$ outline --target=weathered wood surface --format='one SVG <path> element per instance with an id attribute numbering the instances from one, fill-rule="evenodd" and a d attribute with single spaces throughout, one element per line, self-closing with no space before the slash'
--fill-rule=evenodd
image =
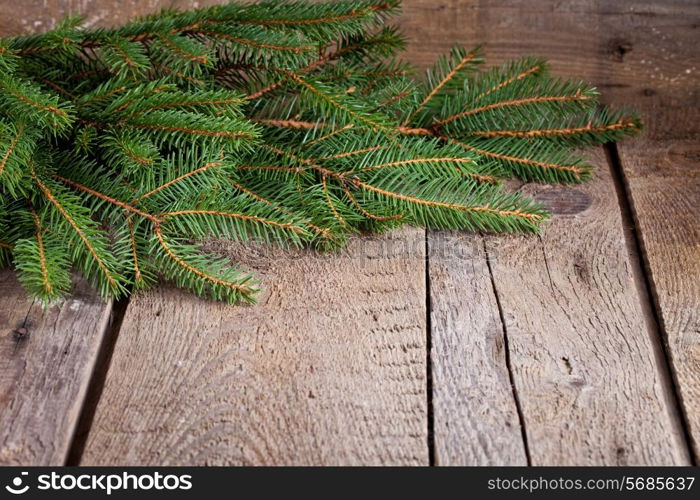
<path id="1" fill-rule="evenodd" d="M 621 161 L 642 246 L 658 317 L 662 328 L 696 460 L 700 462 L 700 223 L 697 216 L 700 203 L 700 52 L 697 47 L 700 36 L 700 3 L 689 1 L 658 2 L 652 10 L 648 4 L 638 3 L 633 6 L 637 14 L 626 16 L 625 22 L 609 23 L 610 34 L 624 50 L 610 76 L 609 101 L 630 105 L 640 110 L 648 124 L 645 136 L 619 145 Z"/>
<path id="2" fill-rule="evenodd" d="M 384 237 L 356 239 L 343 254 L 333 255 L 302 252 L 284 255 L 268 250 L 255 251 L 234 247 L 225 253 L 256 268 L 266 290 L 258 306 L 236 307 L 202 300 L 168 288 L 133 298 L 126 313 L 81 464 L 136 464 L 142 465 L 205 464 L 368 464 L 415 465 L 428 463 L 426 374 L 424 232 L 410 228 Z"/>
<path id="3" fill-rule="evenodd" d="M 698 224 L 698 208 L 700 204 L 700 134 L 695 139 L 649 142 L 635 141 L 637 145 L 626 145 L 620 150 L 632 197 L 636 225 L 641 233 L 646 263 L 650 271 L 651 284 L 675 377 L 682 407 L 685 412 L 696 461 L 700 461 L 700 228 Z M 700 119 L 700 114 L 696 107 L 693 111 L 696 126 Z"/>
<path id="4" fill-rule="evenodd" d="M 604 204 L 614 221 L 609 234 L 596 233 L 588 223 L 602 216 L 592 185 L 570 191 L 588 193 L 594 203 L 582 212 L 553 187 L 536 193 L 574 211 L 546 230 L 541 240 L 526 241 L 445 234 L 438 237 L 457 238 L 461 249 L 478 257 L 460 266 L 431 256 L 433 395 L 436 463 L 523 463 L 525 453 L 514 395 L 520 398 L 532 463 L 683 463 L 685 459 L 673 394 L 656 337 L 654 317 L 647 314 L 644 281 L 635 271 L 635 250 L 610 190 Z M 90 436 L 84 459 L 90 463 L 178 463 L 179 439 L 197 443 L 197 460 L 218 463 L 283 463 L 289 456 L 299 463 L 424 463 L 424 433 L 391 448 L 391 425 L 376 420 L 360 425 L 344 405 L 364 401 L 355 385 L 332 410 L 312 406 L 293 390 L 307 383 L 334 389 L 355 380 L 371 382 L 369 393 L 375 403 L 386 383 L 366 358 L 382 351 L 365 337 L 369 325 L 348 320 L 339 311 L 353 299 L 373 312 L 402 302 L 389 292 L 371 306 L 359 299 L 371 280 L 329 305 L 349 273 L 357 272 L 352 265 L 334 272 L 320 266 L 327 279 L 320 297 L 304 295 L 303 312 L 291 313 L 286 302 L 236 312 L 166 289 L 138 299 L 131 305 L 112 371 L 140 368 L 156 393 L 151 400 L 142 387 L 134 396 L 116 388 L 120 375 L 110 374 L 105 396 L 119 408 L 109 415 L 107 403 L 101 402 L 96 421 L 103 426 Z M 424 68 L 455 43 L 484 43 L 491 64 L 529 53 L 548 57 L 556 74 L 584 77 L 598 85 L 608 102 L 631 104 L 642 111 L 647 124 L 646 136 L 620 145 L 622 164 L 662 335 L 667 340 L 670 365 L 696 457 L 700 440 L 700 238 L 696 216 L 700 193 L 698 147 L 698 3 L 693 1 L 585 0 L 579 2 L 537 1 L 406 0 L 402 22 L 410 43 L 407 58 Z M 215 358 L 209 367 L 186 369 L 189 375 L 220 371 L 223 380 L 235 380 L 225 356 L 260 344 L 272 349 L 287 362 L 310 350 L 339 372 L 352 365 L 352 377 L 336 381 L 331 370 L 315 377 L 284 378 L 273 363 L 252 357 L 251 366 L 263 362 L 256 388 L 279 374 L 281 386 L 272 386 L 263 403 L 248 406 L 251 412 L 270 407 L 274 413 L 247 414 L 238 430 L 257 421 L 260 430 L 296 425 L 305 429 L 299 437 L 251 438 L 252 445 L 234 453 L 232 434 L 212 439 L 213 429 L 231 429 L 231 419 L 244 409 L 228 407 L 234 401 L 251 401 L 241 385 L 236 395 L 214 394 L 204 380 L 167 379 L 176 369 L 156 374 L 158 364 L 190 358 L 185 349 Z M 190 0 L 151 0 L 114 3 L 109 0 L 0 2 L 0 31 L 4 34 L 46 30 L 71 9 L 86 15 L 88 25 L 110 25 L 164 6 L 191 7 Z M 209 413 L 197 420 L 192 415 L 198 408 L 186 407 L 196 424 L 190 432 L 164 404 L 182 405 L 164 392 L 185 386 L 188 404 L 200 403 L 190 390 L 209 395 Z M 232 331 L 235 320 L 251 331 L 257 319 L 275 315 L 285 320 L 286 330 L 270 324 L 256 336 L 215 338 L 217 329 Z M 593 322 L 582 306 L 569 319 L 562 311 L 548 323 L 534 315 L 548 312 L 551 303 L 569 304 L 578 293 L 595 308 Z M 419 409 L 416 378 L 406 389 L 411 396 L 382 399 L 383 404 L 414 408 L 426 426 L 425 408 Z M 345 336 L 350 345 L 334 344 L 324 351 L 312 341 L 321 336 L 314 322 Z M 625 407 L 644 414 L 658 405 L 659 413 L 648 418 L 606 423 Z M 409 335 L 420 339 L 418 317 L 425 312 L 417 290 L 405 301 L 416 308 Z M 298 281 L 307 273 L 318 277 L 317 264 L 300 261 L 285 264 Z M 655 451 L 634 433 L 650 431 L 654 443 L 665 418 L 668 424 L 660 434 L 670 439 Z M 643 387 L 636 373 L 617 375 L 621 369 L 644 365 L 653 382 Z M 475 310 L 447 301 L 465 290 L 480 304 Z M 489 275 L 482 245 L 497 257 L 515 241 L 521 250 L 492 261 Z M 547 345 L 540 346 L 523 331 L 547 331 Z M 564 432 L 566 417 L 594 418 Z M 308 444 L 314 425 L 320 430 L 322 449 Z M 361 430 L 359 438 L 329 434 L 344 428 Z M 400 427 L 402 436 L 414 433 L 419 417 Z M 610 358 L 610 349 L 623 341 L 623 357 Z M 618 317 L 619 305 L 606 302 L 619 298 L 631 308 Z M 268 288 L 283 265 L 276 262 L 269 271 Z M 333 312 L 318 319 L 320 305 Z M 466 395 L 474 401 L 473 407 L 457 399 Z M 411 272 L 408 287 L 413 290 L 417 279 Z M 194 336 L 200 328 L 207 332 L 205 340 Z M 608 400 L 599 393 L 605 389 L 614 392 Z M 137 356 L 141 364 L 129 364 L 129 356 Z M 603 368 L 615 371 L 602 381 Z M 430 250 L 433 255 L 436 235 L 431 235 Z M 605 268 L 609 255 L 616 268 Z M 144 428 L 134 436 L 127 435 L 133 428 Z M 250 451 L 263 441 L 268 448 Z M 532 311 L 520 303 L 522 293 Z M 160 410 L 166 424 L 155 421 Z M 274 287 L 271 297 L 286 291 Z M 123 426 L 115 418 L 128 415 Z M 605 176 L 603 190 L 612 188 Z M 415 352 L 401 360 L 418 359 Z M 592 356 L 578 359 L 573 352 Z M 317 425 L 311 417 L 323 415 Z M 390 390 L 400 391 L 397 380 Z M 305 441 L 294 454 L 290 449 Z"/>
<path id="5" fill-rule="evenodd" d="M 274 263 L 267 286 L 279 279 L 263 307 L 234 309 L 201 301 L 186 294 L 166 289 L 136 300 L 129 306 L 104 392 L 84 454 L 84 463 L 371 463 L 410 464 L 427 463 L 427 404 L 425 390 L 425 299 L 422 231 L 408 231 L 384 240 L 408 248 L 408 256 L 371 259 L 368 267 L 359 267 L 360 247 L 341 264 L 326 261 L 321 265 L 307 255 L 297 262 Z M 76 3 L 69 0 L 46 3 L 36 0 L 21 3 L 0 1 L 0 31 L 9 34 L 49 29 L 70 10 L 85 15 L 87 25 L 112 25 L 162 7 L 191 8 L 193 1 L 127 1 L 119 4 L 96 0 Z M 314 286 L 305 283 L 305 277 L 314 276 Z M 188 359 L 184 369 L 176 363 Z M 195 2 L 201 6 L 218 2 Z M 264 263 L 270 254 L 259 256 Z"/>
<path id="6" fill-rule="evenodd" d="M 99 349 L 108 323 L 111 307 L 96 297 L 83 281 L 78 283 L 72 298 L 46 311 L 38 304 L 28 298 L 11 271 L 0 271 L 0 465 L 64 465 Z M 25 328 L 27 333 L 19 339 L 15 332 L 20 328 Z"/>
<path id="7" fill-rule="evenodd" d="M 540 237 L 520 236 L 451 236 L 450 244 L 438 247 L 438 257 L 433 254 L 434 242 L 446 233 L 433 234 L 429 264 L 432 318 L 434 418 L 436 464 L 516 464 L 524 462 L 520 428 L 523 424 L 532 465 L 626 465 L 687 463 L 687 450 L 673 407 L 668 404 L 670 388 L 661 376 L 657 348 L 650 336 L 634 281 L 614 185 L 602 154 L 595 157 L 603 166 L 594 182 L 574 187 L 527 185 L 521 189 L 548 205 L 555 215 Z M 522 423 L 515 410 L 516 396 L 522 412 Z M 504 347 L 509 348 L 509 367 L 505 363 Z M 514 382 L 515 395 L 509 383 L 508 369 Z"/>
<path id="8" fill-rule="evenodd" d="M 433 430 L 435 465 L 528 465 L 520 422 L 506 362 L 505 339 L 486 254 L 483 238 L 477 235 L 454 232 L 430 232 L 428 240 L 429 250 L 429 288 L 430 294 Z"/>
<path id="9" fill-rule="evenodd" d="M 555 74 L 584 77 L 601 88 L 607 101 L 640 107 L 650 130 L 641 139 L 621 145 L 623 166 L 651 275 L 651 282 L 660 307 L 661 325 L 670 345 L 672 368 L 677 378 L 684 410 L 696 447 L 700 419 L 699 400 L 698 298 L 700 294 L 698 263 L 698 225 L 693 214 L 698 199 L 697 160 L 698 53 L 696 47 L 699 8 L 696 2 L 587 1 L 566 3 L 547 0 L 534 2 L 498 1 L 466 2 L 462 1 L 408 2 L 404 28 L 416 42 L 411 47 L 411 60 L 422 66 L 430 64 L 436 53 L 443 53 L 454 43 L 472 44 L 484 43 L 489 62 L 497 63 L 525 54 L 537 54 L 548 58 Z M 667 405 L 673 411 L 674 402 L 672 396 Z M 523 272 L 537 273 L 536 269 L 523 268 Z M 665 142 L 655 142 L 658 135 L 664 136 Z M 553 252 L 561 258 L 564 249 Z M 621 237 L 620 225 L 613 229 Z M 538 454 L 535 448 L 532 452 L 534 462 Z M 497 287 L 502 278 L 495 274 Z M 465 23 L 474 29 L 464 29 Z M 568 235 L 576 233 L 570 227 Z"/>
<path id="10" fill-rule="evenodd" d="M 574 188 L 528 185 L 522 190 L 548 204 L 556 215 L 539 239 L 520 236 L 499 238 L 491 263 L 495 289 L 505 322 L 504 329 L 509 340 L 511 367 L 523 414 L 532 463 L 536 465 L 604 465 L 687 464 L 687 449 L 674 407 L 668 404 L 671 391 L 659 362 L 658 341 L 650 336 L 653 330 L 645 319 L 623 230 L 615 189 L 604 159 L 599 156 L 598 161 L 603 165 L 593 183 Z"/>

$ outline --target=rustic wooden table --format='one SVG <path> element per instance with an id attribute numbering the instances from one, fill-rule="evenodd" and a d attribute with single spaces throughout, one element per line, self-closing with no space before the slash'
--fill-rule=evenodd
<path id="1" fill-rule="evenodd" d="M 0 464 L 172 465 L 177 464 L 525 464 L 542 465 L 689 464 L 700 460 L 700 52 L 700 4 L 695 0 L 540 0 L 532 1 L 406 0 L 401 22 L 410 42 L 409 59 L 424 68 L 454 43 L 470 46 L 483 42 L 491 64 L 529 53 L 548 57 L 555 73 L 594 81 L 607 101 L 641 110 L 647 126 L 644 136 L 592 154 L 602 167 L 593 183 L 572 187 L 525 185 L 523 190 L 549 204 L 556 216 L 539 237 L 489 236 L 408 229 L 379 238 L 357 238 L 343 254 L 331 258 L 309 252 L 289 255 L 220 243 L 218 248 L 258 269 L 268 289 L 257 307 L 235 307 L 204 301 L 166 286 L 118 304 L 104 304 L 82 283 L 75 297 L 46 312 L 26 297 L 10 271 L 0 273 Z M 86 15 L 89 24 L 110 24 L 166 6 L 188 7 L 211 2 L 156 0 L 0 1 L 0 34 L 48 29 L 72 7 Z M 12 332 L 24 325 L 30 334 L 18 342 Z"/>

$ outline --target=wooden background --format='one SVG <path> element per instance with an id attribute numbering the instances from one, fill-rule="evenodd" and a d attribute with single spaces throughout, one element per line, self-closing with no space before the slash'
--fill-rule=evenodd
<path id="1" fill-rule="evenodd" d="M 258 270 L 267 289 L 258 307 L 233 307 L 201 300 L 167 286 L 117 304 L 104 304 L 81 283 L 75 297 L 46 312 L 26 298 L 9 270 L 0 275 L 0 463 L 115 465 L 234 464 L 579 465 L 696 464 L 700 456 L 700 155 L 700 3 L 693 0 L 628 0 L 530 1 L 406 0 L 400 22 L 410 41 L 407 57 L 423 69 L 455 43 L 470 46 L 483 42 L 490 64 L 529 54 L 547 57 L 555 74 L 585 78 L 601 89 L 605 101 L 638 109 L 647 123 L 644 136 L 592 154 L 602 167 L 593 183 L 571 187 L 524 185 L 521 189 L 546 203 L 556 215 L 539 237 L 480 235 L 407 229 L 382 237 L 357 238 L 340 257 L 304 252 L 292 254 L 219 242 L 213 246 Z M 139 0 L 0 0 L 0 35 L 46 30 L 70 10 L 85 14 L 88 25 L 109 25 L 165 7 L 186 8 L 215 2 Z M 24 325 L 31 335 L 19 342 L 12 331 Z"/>

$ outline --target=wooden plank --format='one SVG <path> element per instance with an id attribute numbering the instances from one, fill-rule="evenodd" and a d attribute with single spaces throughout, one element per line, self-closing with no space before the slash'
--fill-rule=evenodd
<path id="1" fill-rule="evenodd" d="M 81 280 L 75 284 L 75 295 L 68 300 L 45 311 L 39 304 L 29 300 L 13 274 L 7 270 L 0 270 L 0 378 L 2 385 L 0 400 L 0 465 L 63 465 L 66 460 L 90 379 L 109 321 L 111 303 L 105 303 Z M 5 36 L 25 32 L 29 29 L 44 29 L 43 21 L 36 15 L 47 16 L 44 2 L 0 2 L 0 35 Z M 15 331 L 23 327 L 29 332 L 22 340 L 18 340 Z"/>
<path id="2" fill-rule="evenodd" d="M 700 164 L 699 155 L 700 134 L 693 140 L 637 142 L 637 149 L 631 143 L 621 148 L 622 162 L 632 199 L 636 225 L 640 234 L 658 316 L 664 333 L 664 337 L 686 419 L 690 438 L 696 461 L 700 461 L 700 228 L 697 220 L 700 203 Z M 700 114 L 695 108 L 695 124 L 700 120 Z"/>
<path id="3" fill-rule="evenodd" d="M 82 460 L 83 465 L 137 464 L 142 465 L 243 464 L 248 465 L 371 464 L 412 465 L 428 463 L 426 373 L 424 231 L 412 229 L 381 237 L 354 239 L 347 251 L 339 254 L 317 254 L 307 251 L 289 253 L 220 243 L 225 253 L 257 270 L 266 291 L 258 306 L 234 307 L 199 299 L 167 287 L 133 299 L 127 310 Z"/>
<path id="4" fill-rule="evenodd" d="M 615 66 L 610 78 L 610 84 L 614 90 L 610 98 L 640 110 L 647 124 L 647 131 L 643 137 L 619 145 L 621 162 L 642 247 L 658 318 L 663 330 L 667 350 L 688 428 L 688 432 L 696 461 L 700 461 L 700 224 L 698 220 L 700 193 L 700 53 L 697 49 L 700 3 L 675 0 L 671 2 L 629 2 L 627 13 L 609 27 L 616 40 L 627 49 Z"/>
<path id="5" fill-rule="evenodd" d="M 45 311 L 40 305 L 27 298 L 12 272 L 3 269 L 0 273 L 0 428 L 0 465 L 63 465 L 65 461 L 101 343 L 108 324 L 111 306 L 97 298 L 83 280 L 76 284 L 74 297 Z M 15 333 L 18 328 L 24 328 L 28 331 L 20 340 Z"/>
<path id="6" fill-rule="evenodd" d="M 431 346 L 434 444 L 436 465 L 527 465 L 527 460 L 520 423 L 506 361 L 504 330 L 494 292 L 483 239 L 477 235 L 454 232 L 430 232 L 428 241 L 429 249 L 429 281 L 432 342 Z"/>
<path id="7" fill-rule="evenodd" d="M 608 168 L 602 168 L 596 181 L 574 188 L 527 185 L 522 190 L 546 203 L 557 215 L 539 237 L 509 236 L 464 237 L 451 241 L 447 257 L 433 258 L 434 235 L 431 239 L 430 280 L 432 312 L 433 376 L 436 464 L 522 463 L 523 457 L 520 426 L 503 358 L 504 329 L 508 345 L 511 371 L 521 408 L 531 463 L 537 465 L 624 465 L 688 463 L 681 430 L 668 403 L 668 388 L 659 373 L 658 353 L 650 336 L 635 286 L 614 187 Z M 596 160 L 605 165 L 604 158 L 599 154 Z M 485 243 L 487 254 L 479 250 Z"/>
<path id="8" fill-rule="evenodd" d="M 380 241 L 409 246 L 405 256 L 370 259 L 367 267 L 358 260 L 365 248 L 360 244 L 344 261 L 319 263 L 308 253 L 297 262 L 283 261 L 272 264 L 266 284 L 270 287 L 265 306 L 235 309 L 202 301 L 167 288 L 135 300 L 129 308 L 95 424 L 97 430 L 90 435 L 84 461 L 90 463 L 178 463 L 210 463 L 366 463 L 413 464 L 427 462 L 425 371 L 425 310 L 423 232 L 409 231 Z M 85 16 L 87 25 L 113 25 L 163 7 L 188 8 L 222 2 L 153 0 L 121 2 L 118 10 L 107 0 L 46 2 L 31 0 L 20 5 L 0 2 L 0 28 L 5 34 L 48 30 L 71 9 Z M 179 395 L 180 383 L 185 389 L 185 402 L 167 400 L 163 385 Z M 121 380 L 129 380 L 138 387 L 132 395 L 120 393 Z M 165 404 L 185 411 L 192 422 L 169 412 Z M 183 451 L 169 431 L 194 447 Z M 142 385 L 142 364 L 150 368 Z M 306 275 L 314 275 L 313 285 L 304 284 Z M 192 357 L 184 356 L 178 349 L 192 350 Z M 126 436 L 122 430 L 134 428 L 134 436 Z M 275 254 L 259 254 L 261 262 Z M 182 360 L 186 369 L 172 364 Z M 221 387 L 207 385 L 218 379 Z M 167 374 L 179 377 L 168 383 Z M 168 451 L 158 449 L 164 441 Z"/>
<path id="9" fill-rule="evenodd" d="M 410 58 L 424 67 L 457 40 L 467 44 L 485 41 L 490 61 L 497 62 L 516 55 L 534 53 L 549 57 L 556 73 L 584 76 L 597 83 L 614 102 L 621 102 L 628 98 L 651 102 L 646 115 L 653 117 L 650 130 L 674 130 L 673 125 L 681 123 L 685 129 L 684 142 L 671 134 L 645 149 L 645 139 L 621 150 L 641 233 L 662 323 L 667 335 L 686 413 L 689 417 L 697 451 L 697 401 L 698 333 L 697 227 L 692 220 L 692 207 L 697 206 L 697 183 L 688 182 L 697 166 L 696 120 L 691 106 L 698 93 L 680 84 L 695 63 L 683 67 L 685 62 L 696 60 L 692 35 L 698 23 L 693 21 L 696 4 L 685 2 L 600 2 L 591 0 L 567 4 L 540 1 L 523 5 L 519 2 L 469 2 L 454 1 L 407 1 L 405 20 L 407 34 L 414 39 Z M 113 23 L 132 13 L 128 5 L 146 6 L 141 13 L 152 9 L 158 2 L 127 2 L 119 12 L 104 7 L 100 0 L 80 4 L 90 22 Z M 44 15 L 43 2 L 23 2 L 31 7 L 28 15 L 17 16 L 17 5 L 1 4 L 11 15 L 1 16 L 3 28 L 20 19 L 54 21 L 69 2 L 54 2 L 58 11 Z M 690 210 L 673 212 L 662 220 L 658 208 L 660 199 L 664 206 L 686 207 L 678 200 L 686 200 Z M 692 118 L 677 120 L 679 110 Z M 17 25 L 14 32 L 26 29 Z M 669 169 L 659 176 L 660 168 Z M 667 255 L 679 256 L 668 260 Z"/>
<path id="10" fill-rule="evenodd" d="M 608 168 L 602 167 L 593 182 L 576 188 L 527 185 L 522 190 L 548 204 L 557 216 L 539 238 L 520 236 L 497 238 L 498 252 L 491 259 L 495 289 L 503 315 L 510 348 L 511 367 L 523 413 L 531 460 L 534 465 L 602 465 L 687 464 L 687 449 L 673 408 L 669 403 L 669 388 L 660 372 L 659 357 L 635 284 L 615 191 Z"/>
<path id="11" fill-rule="evenodd" d="M 528 462 L 506 359 L 504 331 L 493 290 L 492 278 L 485 257 L 484 241 L 480 236 L 463 233 L 428 231 L 430 300 L 433 449 L 435 465 L 523 465 Z M 469 36 L 478 22 L 478 7 L 474 2 L 417 0 L 405 3 L 401 23 L 402 30 L 408 38 L 406 59 L 421 69 L 432 66 L 440 55 L 447 53 L 455 43 L 476 44 Z"/>
<path id="12" fill-rule="evenodd" d="M 628 95 L 652 99 L 660 93 L 676 91 L 642 86 L 633 80 L 640 74 L 640 68 L 626 64 L 632 54 L 640 64 L 645 64 L 643 82 L 651 80 L 674 89 L 684 77 L 678 65 L 688 62 L 689 52 L 693 52 L 692 34 L 698 25 L 696 17 L 697 4 L 691 5 L 687 2 L 603 2 L 591 0 L 568 3 L 546 0 L 534 2 L 496 1 L 469 2 L 456 0 L 433 2 L 409 2 L 406 7 L 404 28 L 414 41 L 410 46 L 411 59 L 423 67 L 428 65 L 436 53 L 444 52 L 454 43 L 469 45 L 484 42 L 488 60 L 492 63 L 499 63 L 517 56 L 535 54 L 548 58 L 555 73 L 586 78 L 598 85 L 610 102 L 630 102 Z M 650 259 L 651 265 L 672 267 L 661 293 L 672 296 L 673 324 L 680 325 L 680 331 L 675 334 L 667 329 L 667 334 L 681 344 L 680 355 L 673 359 L 676 371 L 682 358 L 685 371 L 686 389 L 681 391 L 686 412 L 700 419 L 697 402 L 698 359 L 697 296 L 697 230 L 692 230 L 691 209 L 677 221 L 660 223 L 660 213 L 655 216 L 649 212 L 658 206 L 648 201 L 646 216 L 640 213 L 641 208 L 635 204 L 638 218 L 646 217 L 647 232 L 656 231 L 658 240 L 655 259 Z M 660 389 L 670 384 L 663 368 L 663 356 L 657 355 L 659 362 L 654 362 L 652 352 L 659 351 L 653 321 L 627 323 L 634 315 L 608 307 L 604 308 L 605 300 L 618 297 L 619 287 L 601 296 L 599 302 L 590 302 L 591 314 L 603 315 L 595 321 L 608 328 L 619 322 L 628 329 L 623 330 L 625 339 L 637 342 L 631 345 L 641 353 L 626 362 L 659 374 L 652 388 L 653 396 L 660 409 L 671 412 L 671 417 L 656 417 L 655 428 L 662 424 L 667 427 L 663 436 L 672 436 L 671 443 L 656 452 L 642 443 L 647 423 L 639 419 L 622 421 L 632 426 L 626 437 L 636 437 L 633 450 L 623 445 L 619 461 L 629 463 L 650 461 L 652 463 L 685 462 L 679 420 L 675 415 L 673 389 Z M 603 445 L 605 434 L 620 426 L 620 422 L 602 428 L 601 440 L 588 443 L 580 434 L 573 444 L 585 447 L 581 451 L 574 447 L 569 450 L 545 449 L 540 453 L 538 441 L 530 443 L 533 463 L 554 463 L 560 459 L 583 463 L 615 463 L 618 458 L 610 446 L 603 446 L 597 455 L 596 448 Z M 628 288 L 621 297 L 632 305 L 642 299 L 642 308 L 632 309 L 638 314 L 645 310 L 643 281 L 630 279 L 628 267 L 636 260 L 633 254 L 631 261 L 615 260 L 620 281 Z M 616 237 L 597 234 L 592 226 L 584 226 L 589 240 L 602 244 L 612 237 L 607 251 L 619 252 L 623 233 L 615 203 L 606 207 L 611 211 L 613 222 L 608 221 L 608 228 Z M 528 438 L 546 438 L 549 431 L 541 428 L 547 407 L 546 400 L 540 400 L 536 406 L 523 401 Z M 697 145 L 675 142 L 673 147 L 667 143 L 665 149 L 675 151 L 674 157 L 684 157 L 686 165 L 676 177 L 681 180 L 697 162 Z M 571 272 L 577 269 L 563 265 L 576 248 L 563 246 L 554 253 L 555 259 L 550 256 L 549 267 L 561 267 L 560 272 L 575 284 L 581 279 Z M 674 197 L 677 207 L 692 207 L 697 195 L 697 183 L 686 183 L 685 192 L 678 192 L 679 182 L 665 193 L 665 197 Z M 542 272 L 542 262 L 536 266 L 536 255 L 517 254 L 523 259 L 530 259 L 527 266 L 519 265 L 517 259 L 506 261 L 526 277 L 534 278 Z M 659 114 L 647 113 L 658 130 L 667 130 L 678 110 L 677 106 L 673 112 Z M 509 289 L 508 279 L 519 278 L 504 265 L 493 270 L 497 285 Z M 554 237 L 551 228 L 542 236 L 547 248 L 554 248 L 547 240 L 577 236 L 578 227 L 562 228 L 560 236 Z M 653 189 L 659 169 L 645 174 L 647 197 L 654 193 L 658 202 L 658 191 Z M 582 261 L 586 268 L 601 272 L 599 257 L 590 254 Z M 647 137 L 623 147 L 623 162 L 625 151 L 635 150 L 641 159 L 644 153 L 639 143 L 647 143 Z M 526 361 L 516 343 L 513 347 L 513 369 Z M 502 305 L 507 319 L 506 330 L 511 321 L 519 327 L 522 321 Z M 527 278 L 521 278 L 523 297 L 529 300 L 538 300 L 530 295 Z M 528 426 L 530 410 L 538 410 L 536 417 L 539 427 Z M 523 324 L 532 324 L 537 314 L 519 308 L 520 313 L 531 319 Z M 685 87 L 686 102 L 694 98 L 697 106 L 697 88 L 691 92 Z M 666 63 L 673 58 L 677 61 L 674 72 L 664 72 Z M 672 255 L 682 255 L 669 263 L 667 247 L 671 241 Z M 634 286 L 642 286 L 641 297 L 634 298 Z M 691 127 L 690 120 L 681 119 L 681 127 Z M 688 272 L 691 276 L 684 282 L 677 279 Z M 514 298 L 511 305 L 506 294 L 504 301 L 511 306 L 519 304 Z M 648 332 L 652 333 L 650 342 L 641 338 Z M 642 232 L 644 248 L 648 248 L 646 235 Z M 615 200 L 615 192 L 610 192 L 609 204 Z M 578 318 L 587 323 L 591 318 L 582 315 Z M 569 337 L 565 331 L 557 333 L 557 337 Z M 604 348 L 607 336 L 598 338 Z M 534 396 L 535 383 L 528 379 Z M 696 50 L 690 60 L 694 62 L 698 58 Z M 663 104 L 667 106 L 675 101 L 669 98 Z M 700 67 L 694 63 L 684 68 L 694 70 L 692 66 Z M 545 299 L 541 296 L 542 304 L 553 302 Z M 610 400 L 611 405 L 618 399 L 617 395 Z M 620 26 L 626 26 L 624 33 L 620 33 Z M 614 276 L 606 276 L 614 284 Z M 678 27 L 681 35 L 673 34 Z M 633 191 L 641 189 L 631 184 Z M 652 228 L 664 227 L 662 232 Z M 626 383 L 626 377 L 617 381 Z M 651 63 L 662 59 L 667 62 Z M 644 382 L 636 379 L 635 385 Z M 637 397 L 646 392 L 636 392 Z M 590 267 L 594 261 L 598 267 Z M 582 452 L 578 458 L 576 451 Z"/>

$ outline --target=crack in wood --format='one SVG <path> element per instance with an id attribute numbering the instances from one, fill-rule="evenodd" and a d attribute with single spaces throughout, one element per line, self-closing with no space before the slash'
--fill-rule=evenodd
<path id="1" fill-rule="evenodd" d="M 666 330 L 662 319 L 656 290 L 645 258 L 646 254 L 635 222 L 634 207 L 616 143 L 609 143 L 604 146 L 619 204 L 623 223 L 625 242 L 628 249 L 634 282 L 636 286 L 648 331 L 655 353 L 659 375 L 665 387 L 664 396 L 668 399 L 666 406 L 669 410 L 671 419 L 678 426 L 683 439 L 683 446 L 692 465 L 698 465 L 695 455 L 692 451 L 692 440 L 688 416 L 682 403 L 678 381 L 674 371 L 670 369 L 673 362 L 665 334 Z"/>
<path id="2" fill-rule="evenodd" d="M 122 323 L 130 301 L 128 296 L 112 303 L 112 309 L 110 315 L 110 321 L 107 327 L 99 350 L 83 404 L 68 452 L 65 466 L 75 466 L 79 465 L 92 424 L 97 406 L 101 397 L 105 382 L 111 363 L 112 356 Z"/>
<path id="3" fill-rule="evenodd" d="M 430 284 L 430 253 L 428 237 L 428 230 L 424 230 L 425 259 L 424 263 L 425 271 L 425 297 L 426 319 L 426 386 L 427 408 L 427 440 L 429 463 L 430 466 L 436 466 L 435 457 L 434 426 L 433 392 L 432 357 L 432 331 L 431 314 L 432 310 Z"/>
<path id="4" fill-rule="evenodd" d="M 511 360 L 506 320 L 495 279 L 491 263 L 491 257 L 483 235 L 481 236 L 488 270 L 499 315 L 501 321 L 504 346 L 504 353 L 506 365 L 519 422 L 524 450 L 528 466 L 532 465 L 532 461 L 529 448 L 525 420 L 520 400 L 515 382 Z"/>

